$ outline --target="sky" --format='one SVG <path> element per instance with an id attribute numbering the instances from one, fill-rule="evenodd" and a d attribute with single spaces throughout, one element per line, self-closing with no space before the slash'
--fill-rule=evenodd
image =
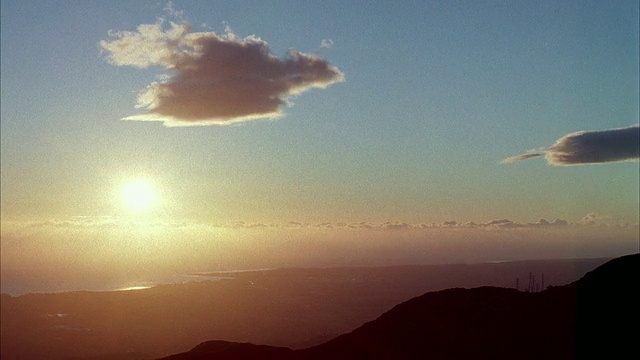
<path id="1" fill-rule="evenodd" d="M 637 1 L 526 2 L 522 1 L 391 2 L 297 1 L 136 1 L 87 2 L 65 1 L 7 2 L 1 3 L 1 200 L 3 285 L 25 283 L 52 269 L 70 268 L 62 277 L 90 269 L 122 266 L 122 256 L 162 256 L 190 251 L 211 252 L 210 246 L 194 250 L 190 239 L 243 239 L 242 252 L 258 252 L 254 241 L 300 241 L 302 245 L 269 247 L 270 260 L 229 262 L 210 267 L 302 265 L 368 263 L 366 238 L 396 239 L 388 258 L 378 257 L 372 263 L 421 262 L 415 249 L 430 239 L 529 238 L 503 253 L 497 242 L 483 257 L 463 256 L 465 245 L 453 246 L 440 258 L 429 256 L 427 262 L 491 260 L 495 258 L 521 258 L 614 255 L 638 250 L 639 194 L 638 138 L 639 104 L 639 6 Z M 148 238 L 100 263 L 76 259 L 74 252 L 90 258 L 114 240 L 120 248 L 122 240 Z M 533 242 L 542 237 L 557 239 L 543 252 Z M 318 245 L 318 241 L 346 241 L 345 249 Z M 126 195 L 134 182 L 142 183 L 136 192 L 150 195 Z M 313 249 L 315 263 L 299 253 Z M 53 260 L 42 259 L 45 253 L 60 255 Z M 156 244 L 173 238 L 168 249 Z M 208 267 L 204 260 L 191 270 Z"/>

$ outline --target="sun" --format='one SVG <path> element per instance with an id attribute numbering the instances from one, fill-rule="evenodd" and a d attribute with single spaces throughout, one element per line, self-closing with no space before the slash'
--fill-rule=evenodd
<path id="1" fill-rule="evenodd" d="M 158 204 L 158 194 L 153 183 L 145 179 L 137 179 L 126 182 L 123 186 L 120 194 L 121 200 L 128 209 L 138 212 L 150 210 Z"/>

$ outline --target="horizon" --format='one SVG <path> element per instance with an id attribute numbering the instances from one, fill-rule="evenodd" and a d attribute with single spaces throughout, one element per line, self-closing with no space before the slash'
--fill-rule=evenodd
<path id="1" fill-rule="evenodd" d="M 432 268 L 437 267 L 465 266 L 538 263 L 571 262 L 575 263 L 605 260 L 611 260 L 616 257 L 592 257 L 590 258 L 559 258 L 512 260 L 502 260 L 482 262 L 463 263 L 413 264 L 372 265 L 350 266 L 296 267 L 280 267 L 256 269 L 244 269 L 203 271 L 203 274 L 175 274 L 171 277 L 154 279 L 149 278 L 136 281 L 124 280 L 120 282 L 95 284 L 91 283 L 84 283 L 76 287 L 52 288 L 45 288 L 36 286 L 28 288 L 11 288 L 12 284 L 4 288 L 0 294 L 15 297 L 29 295 L 65 294 L 79 292 L 95 292 L 102 293 L 109 292 L 132 291 L 152 289 L 164 285 L 176 285 L 193 283 L 214 282 L 226 280 L 234 280 L 233 276 L 226 277 L 218 275 L 277 271 L 282 270 L 320 270 L 371 269 L 398 269 L 422 267 Z M 637 254 L 637 253 L 622 254 L 620 257 Z"/>

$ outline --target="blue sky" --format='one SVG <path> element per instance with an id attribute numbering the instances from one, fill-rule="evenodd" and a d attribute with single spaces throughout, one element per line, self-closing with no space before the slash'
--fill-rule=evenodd
<path id="1" fill-rule="evenodd" d="M 164 197 L 174 202 L 166 213 L 173 217 L 212 221 L 406 221 L 410 222 L 481 221 L 500 217 L 532 222 L 540 218 L 578 220 L 588 213 L 597 213 L 632 223 L 638 220 L 638 163 L 630 162 L 568 167 L 549 166 L 541 159 L 501 166 L 502 159 L 551 144 L 562 136 L 579 130 L 604 130 L 631 126 L 638 122 L 638 2 L 602 2 L 339 2 L 173 2 L 173 9 L 183 12 L 181 18 L 165 12 L 166 2 L 52 2 L 2 3 L 2 217 L 48 218 L 84 215 L 112 215 L 111 193 L 121 178 L 145 176 L 162 185 Z M 195 31 L 214 31 L 222 35 L 227 24 L 238 37 L 254 35 L 266 41 L 275 56 L 284 57 L 289 49 L 318 54 L 344 73 L 346 81 L 298 95 L 281 119 L 250 121 L 230 126 L 166 128 L 158 122 L 119 121 L 135 112 L 136 95 L 165 71 L 157 67 L 142 69 L 109 64 L 98 43 L 111 31 L 133 31 L 141 24 L 152 24 L 161 16 L 173 21 L 190 23 Z M 333 42 L 331 49 L 319 46 L 326 38 Z"/>

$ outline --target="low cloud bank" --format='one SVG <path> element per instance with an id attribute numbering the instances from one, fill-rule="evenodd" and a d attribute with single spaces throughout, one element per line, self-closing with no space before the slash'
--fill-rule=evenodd
<path id="1" fill-rule="evenodd" d="M 361 221 L 348 223 L 344 222 L 328 222 L 312 223 L 293 221 L 285 223 L 257 223 L 241 221 L 214 225 L 216 227 L 238 229 L 350 229 L 354 230 L 361 229 L 367 230 L 371 229 L 392 230 L 429 229 L 485 229 L 489 230 L 496 229 L 542 229 L 595 226 L 624 228 L 631 227 L 637 228 L 639 224 L 631 224 L 615 220 L 606 216 L 602 216 L 591 212 L 578 222 L 571 222 L 561 219 L 550 220 L 542 219 L 536 222 L 520 222 L 507 219 L 495 219 L 483 222 L 459 222 L 454 220 L 437 223 L 384 222 L 378 223 Z"/>
<path id="2" fill-rule="evenodd" d="M 3 222 L 3 229 L 8 231 L 46 228 L 109 231 L 121 229 L 131 229 L 161 230 L 172 229 L 177 231 L 194 230 L 205 232 L 218 229 L 250 229 L 265 230 L 272 229 L 293 230 L 297 229 L 320 230 L 382 230 L 389 231 L 447 229 L 509 230 L 514 229 L 551 229 L 596 227 L 607 228 L 638 228 L 640 224 L 636 223 L 631 224 L 608 216 L 595 213 L 589 213 L 577 221 L 569 221 L 562 219 L 549 220 L 541 219 L 536 222 L 523 222 L 506 219 L 495 219 L 479 222 L 468 221 L 464 222 L 453 220 L 436 223 L 383 222 L 304 222 L 296 221 L 263 223 L 259 222 L 236 221 L 220 223 L 202 223 L 183 220 L 155 219 L 138 220 L 111 216 L 105 216 L 89 217 L 79 216 L 66 219 L 55 219 L 43 221 L 23 222 L 15 222 L 7 221 Z"/>

